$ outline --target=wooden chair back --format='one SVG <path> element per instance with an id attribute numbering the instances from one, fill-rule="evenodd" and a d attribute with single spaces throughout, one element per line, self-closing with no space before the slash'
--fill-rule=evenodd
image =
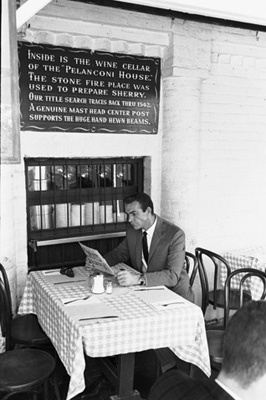
<path id="1" fill-rule="evenodd" d="M 230 266 L 228 262 L 225 258 L 218 254 L 212 251 L 199 247 L 198 246 L 195 250 L 196 257 L 198 262 L 198 267 L 200 276 L 201 284 L 203 291 L 202 299 L 203 305 L 202 307 L 205 313 L 208 305 L 212 303 L 214 311 L 218 307 L 224 308 L 224 290 L 221 288 L 219 288 L 219 284 L 220 272 L 221 265 L 222 263 L 226 271 L 227 278 L 231 272 Z M 211 282 L 210 283 L 207 271 L 211 269 L 213 277 L 213 281 Z M 213 289 L 210 291 L 210 285 L 212 283 Z"/>
<path id="2" fill-rule="evenodd" d="M 11 341 L 10 342 L 11 332 L 11 319 L 10 314 L 11 316 L 10 304 L 6 290 L 4 282 L 2 278 L 0 278 L 0 325 L 2 338 L 4 338 L 5 342 L 5 349 L 6 351 L 10 349 L 10 345 Z"/>
<path id="3" fill-rule="evenodd" d="M 224 327 L 226 327 L 230 317 L 231 306 L 230 296 L 232 292 L 231 289 L 231 283 L 235 276 L 239 274 L 243 275 L 241 278 L 239 285 L 239 309 L 245 301 L 245 290 L 244 285 L 247 279 L 251 279 L 252 277 L 256 277 L 260 279 L 262 283 L 262 291 L 261 295 L 260 300 L 264 300 L 266 296 L 266 273 L 260 270 L 253 268 L 240 268 L 230 273 L 226 280 L 225 285 L 225 298 L 224 321 Z"/>
<path id="4" fill-rule="evenodd" d="M 12 316 L 12 304 L 10 288 L 8 277 L 5 269 L 3 265 L 0 262 L 0 278 L 2 274 L 2 278 L 4 285 L 5 289 L 8 303 L 8 308 L 10 311 L 10 319 Z"/>
<path id="5" fill-rule="evenodd" d="M 190 278 L 190 286 L 192 287 L 198 270 L 197 265 L 198 263 L 195 254 L 194 254 L 190 252 L 186 251 L 185 256 L 185 268 Z"/>

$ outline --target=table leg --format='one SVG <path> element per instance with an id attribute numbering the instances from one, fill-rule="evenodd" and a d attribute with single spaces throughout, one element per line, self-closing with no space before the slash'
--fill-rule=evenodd
<path id="1" fill-rule="evenodd" d="M 133 390 L 134 378 L 135 357 L 135 353 L 130 353 L 117 356 L 117 362 L 118 360 L 116 367 L 111 361 L 107 359 L 101 359 L 101 366 L 103 372 L 106 376 L 114 385 L 116 389 L 116 394 L 110 397 L 111 400 L 141 400 L 140 394 L 137 390 Z"/>

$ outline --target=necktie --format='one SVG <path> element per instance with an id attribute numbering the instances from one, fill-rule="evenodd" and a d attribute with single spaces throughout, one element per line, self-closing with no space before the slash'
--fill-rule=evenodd
<path id="1" fill-rule="evenodd" d="M 143 233 L 142 243 L 143 251 L 144 258 L 146 262 L 147 266 L 148 264 L 148 259 L 149 255 L 148 251 L 147 238 L 147 233 L 145 230 Z"/>

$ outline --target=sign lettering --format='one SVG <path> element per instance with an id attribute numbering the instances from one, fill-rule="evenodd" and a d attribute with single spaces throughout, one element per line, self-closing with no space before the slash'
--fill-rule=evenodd
<path id="1" fill-rule="evenodd" d="M 19 56 L 19 73 L 21 116 L 21 129 L 35 131 L 52 131 L 102 133 L 117 133 L 156 134 L 158 130 L 158 118 L 160 87 L 160 59 L 156 58 L 95 51 L 57 46 L 19 42 L 18 46 Z"/>

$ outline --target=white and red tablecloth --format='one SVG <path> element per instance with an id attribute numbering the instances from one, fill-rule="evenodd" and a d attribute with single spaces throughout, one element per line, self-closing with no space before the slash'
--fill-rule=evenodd
<path id="1" fill-rule="evenodd" d="M 170 347 L 173 352 L 183 360 L 194 364 L 204 371 L 206 375 L 210 376 L 210 366 L 204 319 L 200 308 L 176 295 L 177 299 L 181 299 L 181 303 L 167 307 L 156 307 L 147 301 L 143 300 L 133 288 L 123 288 L 115 286 L 112 294 L 92 295 L 89 300 L 84 300 L 84 305 L 78 306 L 81 302 L 65 305 L 63 301 L 67 298 L 86 297 L 91 290 L 88 284 L 88 273 L 84 267 L 76 267 L 75 276 L 69 283 L 69 278 L 62 276 L 45 275 L 44 271 L 31 272 L 28 277 L 24 294 L 19 309 L 19 314 L 36 313 L 42 327 L 51 340 L 70 377 L 67 400 L 72 398 L 85 389 L 84 371 L 85 367 L 84 351 L 89 357 L 104 357 L 135 352 L 164 347 Z M 85 311 L 105 304 L 106 309 L 113 309 L 118 318 L 92 320 L 79 322 L 79 312 L 82 317 Z M 89 303 L 95 298 L 95 305 Z"/>
<path id="2" fill-rule="evenodd" d="M 247 251 L 227 252 L 222 255 L 229 263 L 232 272 L 238 269 L 245 268 L 252 268 L 260 270 L 265 272 L 266 268 L 266 254 L 261 252 L 257 252 L 251 251 L 245 250 Z M 252 299 L 256 300 L 260 299 L 262 293 L 263 287 L 262 283 L 260 279 L 256 277 L 252 277 L 247 279 L 244 286 L 246 290 L 250 291 Z M 240 281 L 244 274 L 238 274 L 232 279 L 231 286 L 234 289 L 239 288 Z M 226 277 L 226 271 L 222 265 L 220 277 L 221 279 L 221 284 L 224 285 Z"/>

